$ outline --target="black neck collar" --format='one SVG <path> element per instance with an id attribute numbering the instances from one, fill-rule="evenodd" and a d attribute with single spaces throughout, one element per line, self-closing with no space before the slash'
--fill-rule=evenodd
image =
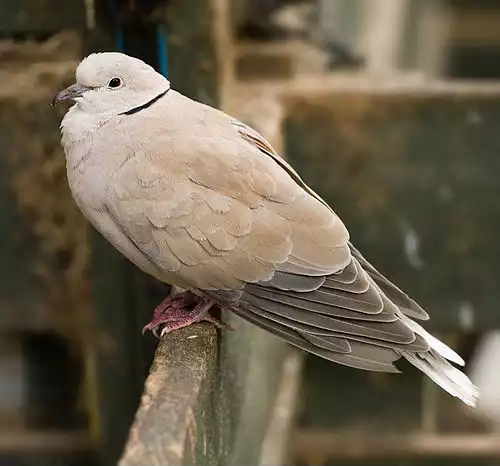
<path id="1" fill-rule="evenodd" d="M 131 115 L 139 112 L 144 109 L 148 108 L 161 98 L 167 94 L 170 89 L 169 87 L 168 89 L 158 95 L 144 104 L 141 105 L 133 108 L 127 111 L 120 113 L 120 115 Z"/>

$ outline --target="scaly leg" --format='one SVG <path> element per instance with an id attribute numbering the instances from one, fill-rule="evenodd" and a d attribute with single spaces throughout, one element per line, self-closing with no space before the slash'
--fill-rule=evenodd
<path id="1" fill-rule="evenodd" d="M 159 326 L 167 322 L 172 318 L 174 319 L 182 317 L 180 313 L 184 308 L 196 304 L 199 299 L 197 296 L 188 291 L 186 292 L 179 293 L 166 297 L 154 310 L 152 319 L 148 324 L 144 326 L 142 331 L 143 335 L 147 330 L 151 330 L 157 337 L 157 330 Z"/>
<path id="2" fill-rule="evenodd" d="M 218 320 L 208 314 L 209 311 L 215 303 L 210 298 L 201 298 L 192 310 L 183 309 L 184 314 L 174 319 L 169 320 L 165 325 L 161 332 L 161 336 L 172 331 L 191 325 L 191 324 L 205 320 L 213 321 L 213 319 Z"/>
<path id="3" fill-rule="evenodd" d="M 230 327 L 209 314 L 209 310 L 216 304 L 211 299 L 197 296 L 190 292 L 183 292 L 165 299 L 154 311 L 152 320 L 143 329 L 143 333 L 147 330 L 151 330 L 154 335 L 158 337 L 158 330 L 160 326 L 164 325 L 161 335 L 203 320 L 211 322 L 219 328 L 225 329 Z"/>

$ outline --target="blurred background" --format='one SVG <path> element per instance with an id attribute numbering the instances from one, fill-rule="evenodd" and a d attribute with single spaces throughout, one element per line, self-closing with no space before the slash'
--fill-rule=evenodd
<path id="1" fill-rule="evenodd" d="M 72 82 L 78 61 L 91 51 L 118 50 L 140 57 L 170 78 L 174 88 L 196 99 L 220 107 L 258 129 L 297 168 L 307 182 L 333 206 L 351 230 L 353 241 L 375 265 L 427 308 L 432 317 L 427 327 L 450 344 L 468 360 L 466 369 L 485 392 L 478 411 L 467 409 L 403 363 L 404 375 L 369 374 L 334 365 L 310 355 L 304 358 L 287 431 L 287 465 L 500 465 L 500 337 L 495 329 L 500 327 L 500 244 L 497 239 L 500 220 L 500 1 L 490 0 L 47 0 L 0 0 L 0 349 L 0 465 L 114 465 L 121 452 L 140 397 L 156 343 L 150 335 L 142 337 L 140 330 L 169 289 L 141 275 L 91 230 L 74 205 L 66 185 L 64 156 L 59 146 L 58 124 L 66 109 L 49 107 L 54 94 Z"/>

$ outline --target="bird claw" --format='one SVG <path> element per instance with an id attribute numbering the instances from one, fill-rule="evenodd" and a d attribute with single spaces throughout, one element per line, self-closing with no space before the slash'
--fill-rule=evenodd
<path id="1" fill-rule="evenodd" d="M 160 333 L 160 338 L 169 333 L 173 331 L 181 328 L 186 327 L 195 323 L 205 321 L 211 323 L 221 330 L 235 330 L 231 326 L 208 314 L 200 316 L 195 316 L 194 318 L 190 318 L 182 319 L 176 322 L 174 320 L 171 325 L 165 324 Z M 157 328 L 153 329 L 153 333 L 157 336 Z"/>
<path id="2" fill-rule="evenodd" d="M 157 338 L 160 338 L 167 334 L 171 332 L 171 330 L 168 325 L 165 325 L 161 331 L 160 335 L 161 336 Z M 156 335 L 157 337 L 157 332 Z"/>
<path id="3" fill-rule="evenodd" d="M 220 321 L 208 313 L 215 303 L 207 298 L 201 298 L 191 294 L 183 293 L 182 295 L 168 298 L 155 309 L 152 321 L 143 327 L 142 332 L 151 331 L 156 338 L 160 338 L 165 335 L 173 331 L 190 325 L 197 322 L 207 321 L 213 324 L 218 328 L 224 330 L 233 330 L 231 326 Z M 163 326 L 160 332 L 159 329 Z"/>

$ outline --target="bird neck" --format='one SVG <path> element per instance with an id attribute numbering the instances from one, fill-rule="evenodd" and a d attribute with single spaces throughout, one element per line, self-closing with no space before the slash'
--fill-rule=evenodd
<path id="1" fill-rule="evenodd" d="M 168 88 L 145 103 L 141 105 L 134 107 L 131 109 L 127 111 L 120 113 L 120 115 L 131 115 L 139 112 L 143 110 L 148 108 L 167 94 L 170 90 L 170 88 Z"/>

